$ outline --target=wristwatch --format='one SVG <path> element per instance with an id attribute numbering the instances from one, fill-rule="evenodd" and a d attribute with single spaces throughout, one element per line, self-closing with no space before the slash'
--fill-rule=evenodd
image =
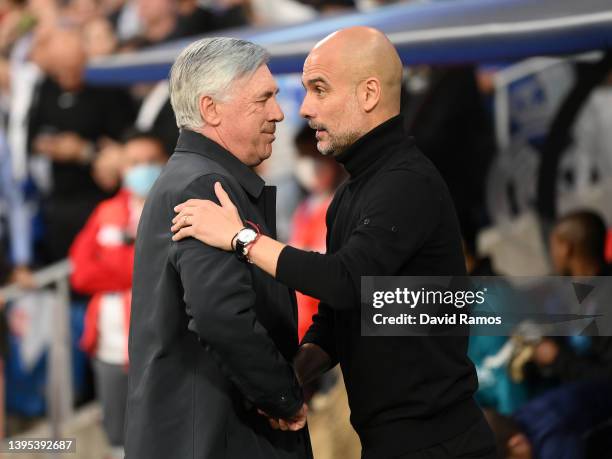
<path id="1" fill-rule="evenodd" d="M 243 227 L 235 236 L 235 245 L 234 250 L 236 255 L 239 260 L 244 261 L 248 261 L 248 250 L 250 245 L 258 239 L 259 233 L 254 229 L 250 227 Z"/>

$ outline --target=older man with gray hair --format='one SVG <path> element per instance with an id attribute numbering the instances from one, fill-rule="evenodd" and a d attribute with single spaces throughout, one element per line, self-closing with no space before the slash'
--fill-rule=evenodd
<path id="1" fill-rule="evenodd" d="M 193 43 L 181 53 L 172 67 L 170 81 L 171 101 L 181 133 L 173 156 L 150 192 L 142 214 L 137 236 L 129 346 L 130 365 L 126 433 L 126 459 L 217 459 L 237 459 L 312 458 L 306 423 L 306 411 L 299 382 L 290 363 L 298 348 L 295 294 L 258 268 L 240 261 L 235 255 L 189 239 L 173 243 L 169 224 L 177 204 L 191 198 L 215 199 L 214 183 L 221 182 L 251 227 L 240 235 L 237 242 L 246 246 L 262 234 L 275 236 L 275 189 L 265 185 L 252 169 L 270 156 L 276 123 L 284 118 L 276 99 L 277 87 L 266 64 L 268 56 L 263 48 L 245 41 L 228 38 L 206 38 Z"/>

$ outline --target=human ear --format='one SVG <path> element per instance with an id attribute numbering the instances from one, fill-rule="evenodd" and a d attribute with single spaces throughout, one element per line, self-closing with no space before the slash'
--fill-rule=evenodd
<path id="1" fill-rule="evenodd" d="M 199 108 L 202 119 L 206 125 L 215 126 L 215 127 L 219 125 L 221 121 L 219 110 L 219 104 L 211 97 L 206 95 L 201 97 L 199 101 Z"/>
<path id="2" fill-rule="evenodd" d="M 360 85 L 359 92 L 362 108 L 367 112 L 371 112 L 378 104 L 380 100 L 381 96 L 381 85 L 379 80 L 374 77 L 370 77 L 363 81 Z"/>

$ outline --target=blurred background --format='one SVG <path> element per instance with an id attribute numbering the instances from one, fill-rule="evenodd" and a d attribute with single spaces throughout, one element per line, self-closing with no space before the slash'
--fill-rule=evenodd
<path id="1" fill-rule="evenodd" d="M 325 213 L 337 186 L 346 178 L 341 165 L 317 153 L 314 136 L 297 113 L 304 93 L 299 79 L 303 60 L 314 43 L 336 29 L 361 23 L 383 29 L 397 46 L 405 66 L 402 110 L 407 131 L 441 172 L 450 188 L 461 224 L 468 271 L 474 275 L 609 275 L 612 249 L 612 15 L 610 0 L 458 0 L 432 1 L 323 0 L 0 0 L 0 286 L 0 404 L 0 438 L 77 438 L 77 458 L 96 459 L 122 458 L 127 372 L 127 335 L 135 231 L 147 192 L 173 150 L 178 132 L 169 102 L 166 77 L 172 61 L 186 44 L 204 34 L 238 36 L 264 45 L 272 54 L 270 65 L 281 89 L 279 100 L 287 118 L 278 127 L 273 156 L 257 172 L 278 188 L 278 238 L 303 249 L 325 252 Z M 472 337 L 469 349 L 480 379 L 479 401 L 496 433 L 502 458 L 612 458 L 612 343 L 609 337 L 548 337 L 518 332 L 512 337 Z M 349 412 L 340 371 L 335 369 L 305 390 L 311 409 L 309 424 L 316 459 L 358 459 L 361 447 L 348 421 Z M 299 294 L 299 336 L 307 330 L 318 301 Z M 1 453 L 0 457 L 44 458 L 55 456 Z"/>

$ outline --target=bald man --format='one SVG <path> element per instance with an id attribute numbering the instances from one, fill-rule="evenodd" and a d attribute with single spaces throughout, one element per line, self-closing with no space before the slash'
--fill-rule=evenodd
<path id="1" fill-rule="evenodd" d="M 404 131 L 400 113 L 401 61 L 390 41 L 377 30 L 356 26 L 330 35 L 315 46 L 305 61 L 302 78 L 306 93 L 300 112 L 316 132 L 317 146 L 322 154 L 332 156 L 345 167 L 350 177 L 337 192 L 327 214 L 327 255 L 302 251 L 263 236 L 249 243 L 250 228 L 246 228 L 220 184 L 215 184 L 221 207 L 209 201 L 189 201 L 176 207 L 178 213 L 173 222 L 174 239 L 192 237 L 225 250 L 235 250 L 239 258 L 250 261 L 286 285 L 321 300 L 319 308 L 295 358 L 295 368 L 302 385 L 340 362 L 348 392 L 352 423 L 361 440 L 364 458 L 495 458 L 494 439 L 472 395 L 478 386 L 474 368 L 467 356 L 467 337 L 361 337 L 360 298 L 361 276 L 407 276 L 466 275 L 459 228 L 449 191 L 433 165 L 421 154 Z"/>

